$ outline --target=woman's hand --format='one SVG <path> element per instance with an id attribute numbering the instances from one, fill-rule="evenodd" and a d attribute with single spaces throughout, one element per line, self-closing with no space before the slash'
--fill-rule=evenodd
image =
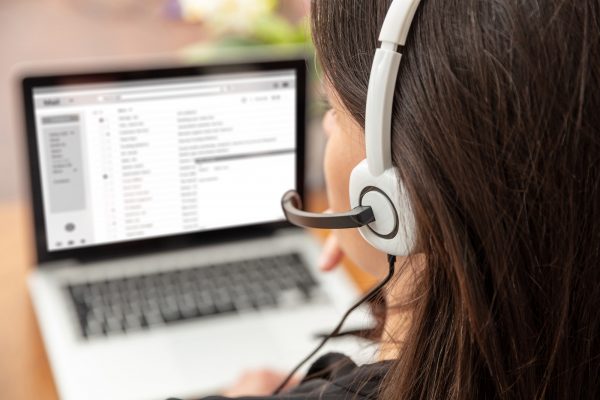
<path id="1" fill-rule="evenodd" d="M 268 369 L 261 369 L 259 370 L 247 371 L 240 376 L 235 384 L 229 389 L 222 394 L 227 397 L 254 396 L 267 396 L 273 394 L 274 391 L 288 375 Z M 300 382 L 300 378 L 294 376 L 288 383 L 284 390 L 295 386 Z"/>

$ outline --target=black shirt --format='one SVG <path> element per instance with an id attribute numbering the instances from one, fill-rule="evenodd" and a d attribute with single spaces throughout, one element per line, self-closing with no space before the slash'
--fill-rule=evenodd
<path id="1" fill-rule="evenodd" d="M 309 369 L 306 375 L 298 385 L 289 391 L 275 396 L 253 397 L 240 397 L 244 400 L 277 399 L 293 400 L 306 399 L 374 399 L 378 397 L 381 383 L 389 367 L 389 361 L 383 361 L 358 367 L 349 357 L 338 353 L 328 353 L 315 361 Z M 222 396 L 210 396 L 201 400 L 227 400 Z"/>

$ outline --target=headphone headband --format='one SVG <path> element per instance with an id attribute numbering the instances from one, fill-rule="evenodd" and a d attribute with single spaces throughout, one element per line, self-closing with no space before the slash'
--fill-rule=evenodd
<path id="1" fill-rule="evenodd" d="M 376 50 L 370 75 L 366 107 L 365 126 L 366 157 L 369 167 L 369 172 L 374 176 L 379 176 L 386 170 L 392 167 L 391 152 L 391 131 L 392 109 L 397 76 L 401 58 L 401 54 L 397 50 L 398 45 L 404 45 L 412 21 L 420 0 L 393 0 L 384 20 L 379 39 L 382 43 L 380 48 Z"/>
<path id="2" fill-rule="evenodd" d="M 379 37 L 379 41 L 384 43 L 387 42 L 399 45 L 404 46 L 415 13 L 421 0 L 393 0 L 388 10 L 381 29 Z"/>

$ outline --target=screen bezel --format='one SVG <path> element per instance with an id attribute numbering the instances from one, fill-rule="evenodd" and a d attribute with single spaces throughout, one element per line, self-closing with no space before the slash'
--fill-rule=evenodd
<path id="1" fill-rule="evenodd" d="M 303 194 L 304 189 L 306 105 L 306 59 L 292 59 L 290 60 L 201 65 L 133 70 L 129 70 L 67 74 L 26 76 L 21 79 L 26 134 L 32 210 L 33 216 L 36 256 L 38 265 L 54 261 L 73 259 L 88 261 L 103 258 L 117 258 L 145 254 L 154 251 L 162 251 L 221 242 L 270 233 L 279 228 L 292 226 L 284 220 L 274 222 L 262 223 L 197 232 L 179 234 L 120 242 L 56 251 L 48 252 L 40 166 L 38 158 L 38 143 L 36 131 L 33 90 L 37 88 L 76 84 L 110 83 L 140 80 L 205 76 L 213 74 L 270 71 L 293 69 L 297 77 L 296 104 L 296 190 Z M 243 206 L 241 198 L 239 206 Z"/>

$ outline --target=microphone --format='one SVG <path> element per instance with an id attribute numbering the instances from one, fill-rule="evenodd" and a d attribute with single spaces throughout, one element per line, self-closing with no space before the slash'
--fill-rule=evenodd
<path id="1" fill-rule="evenodd" d="M 289 190 L 282 198 L 281 203 L 284 214 L 287 220 L 295 225 L 307 228 L 336 229 L 356 228 L 364 226 L 375 221 L 375 217 L 371 207 L 367 206 L 358 206 L 349 211 L 340 213 L 315 213 L 304 211 L 300 195 L 294 190 Z"/>

